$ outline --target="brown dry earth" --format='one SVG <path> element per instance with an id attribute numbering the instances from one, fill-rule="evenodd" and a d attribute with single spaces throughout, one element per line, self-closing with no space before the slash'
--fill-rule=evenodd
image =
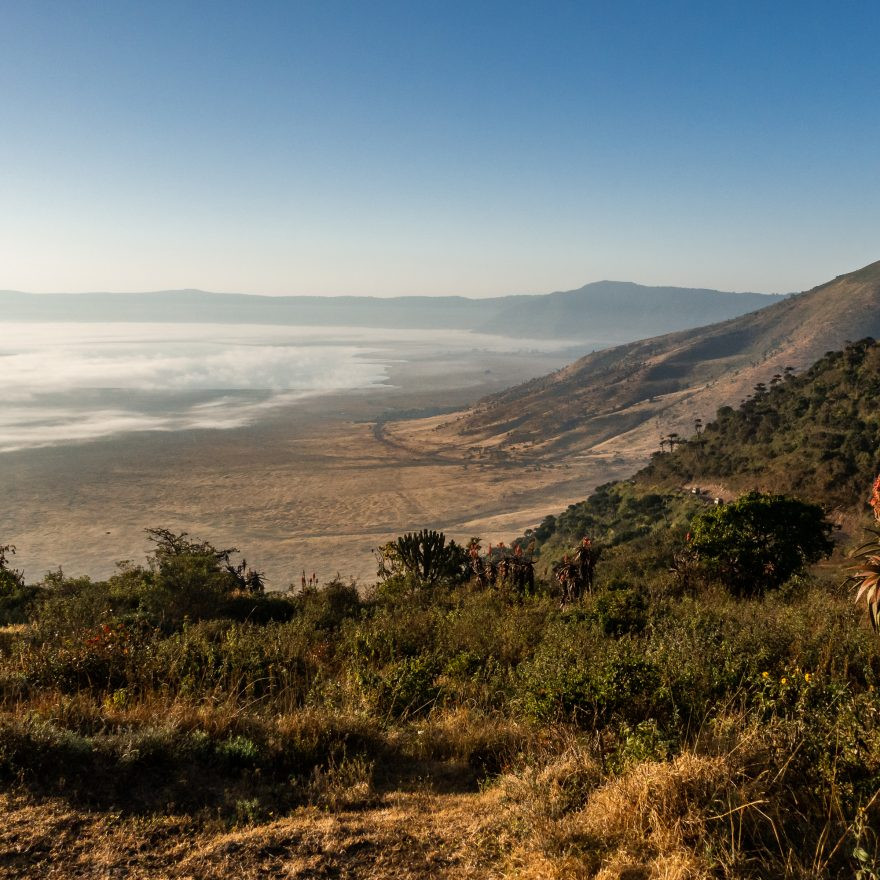
<path id="1" fill-rule="evenodd" d="M 217 878 L 309 878 L 361 878 L 425 880 L 432 878 L 483 878 L 503 876 L 499 815 L 493 794 L 462 794 L 394 793 L 363 809 L 326 812 L 313 807 L 302 808 L 283 818 L 233 831 L 215 830 L 181 816 L 125 817 L 117 814 L 76 811 L 59 799 L 39 800 L 23 795 L 0 795 L 0 878 L 119 880 L 213 880 Z"/>
<path id="2" fill-rule="evenodd" d="M 392 388 L 309 399 L 245 429 L 132 435 L 77 445 L 9 453 L 0 457 L 0 542 L 17 545 L 16 563 L 31 581 L 61 565 L 67 574 L 107 577 L 119 559 L 141 560 L 150 547 L 143 530 L 153 526 L 185 531 L 221 546 L 238 546 L 252 564 L 266 571 L 271 589 L 284 589 L 305 570 L 325 581 L 337 574 L 369 584 L 376 574 L 372 549 L 403 532 L 427 527 L 440 529 L 460 541 L 477 534 L 489 541 L 510 540 L 548 515 L 586 497 L 595 485 L 632 471 L 641 461 L 641 451 L 589 451 L 568 454 L 502 455 L 464 441 L 441 447 L 434 439 L 435 418 L 404 421 L 383 427 L 374 421 L 382 412 L 467 405 L 481 395 L 559 365 L 546 356 L 484 358 L 452 367 L 444 363 L 406 365 L 392 375 Z"/>

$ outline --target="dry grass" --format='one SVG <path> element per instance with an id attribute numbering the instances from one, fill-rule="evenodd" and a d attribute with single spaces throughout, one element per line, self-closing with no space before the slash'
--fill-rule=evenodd
<path id="1" fill-rule="evenodd" d="M 701 880 L 755 876 L 743 863 L 740 851 L 744 822 L 771 822 L 760 810 L 761 801 L 756 783 L 743 772 L 743 756 L 684 753 L 669 761 L 650 761 L 637 764 L 621 775 L 604 780 L 596 755 L 587 745 L 573 741 L 558 756 L 500 779 L 498 787 L 512 827 L 519 829 L 519 840 L 509 860 L 515 868 L 509 876 L 563 880 Z M 773 868 L 759 876 L 788 876 L 777 859 Z M 774 862 L 774 854 L 767 852 L 767 866 Z"/>
<path id="2" fill-rule="evenodd" d="M 0 795 L 0 808 L 6 817 L 0 832 L 0 878 L 145 878 L 182 880 L 192 878 L 342 878 L 484 878 L 493 876 L 498 859 L 498 811 L 492 809 L 490 794 L 434 795 L 418 792 L 392 794 L 367 809 L 326 811 L 306 806 L 282 818 L 229 831 L 175 816 L 147 820 L 73 811 L 60 800 L 37 801 L 21 795 Z"/>
<path id="3" fill-rule="evenodd" d="M 0 878 L 148 878 L 183 880 L 226 878 L 450 878 L 504 880 L 699 880 L 762 877 L 799 878 L 827 876 L 786 856 L 786 845 L 756 850 L 756 828 L 767 835 L 775 832 L 772 819 L 780 807 L 767 793 L 762 776 L 750 777 L 742 750 L 716 755 L 685 752 L 670 760 L 641 762 L 616 777 L 603 773 L 596 745 L 562 729 L 521 757 L 521 766 L 477 792 L 441 792 L 427 782 L 380 793 L 373 785 L 373 766 L 362 760 L 333 764 L 312 779 L 312 804 L 257 821 L 248 816 L 245 802 L 237 826 L 210 815 L 137 815 L 75 809 L 59 797 L 42 799 L 22 791 L 0 795 Z"/>

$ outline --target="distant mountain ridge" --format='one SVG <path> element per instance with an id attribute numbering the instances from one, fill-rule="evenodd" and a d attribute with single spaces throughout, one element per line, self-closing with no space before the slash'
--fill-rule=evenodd
<path id="1" fill-rule="evenodd" d="M 696 326 L 692 321 L 705 317 L 711 323 L 758 310 L 781 300 L 785 295 L 722 292 L 718 290 L 647 286 L 622 281 L 598 281 L 575 290 L 534 296 L 515 296 L 503 298 L 499 314 L 493 320 L 494 324 L 475 328 L 484 332 L 493 332 L 492 327 L 503 326 L 524 334 L 528 332 L 541 336 L 563 336 L 576 330 L 579 334 L 587 331 L 606 335 L 618 333 L 623 326 L 629 339 L 681 330 L 683 317 L 687 315 L 688 326 Z"/>
<path id="2" fill-rule="evenodd" d="M 459 329 L 514 337 L 559 338 L 612 343 L 677 330 L 741 315 L 779 301 L 779 295 L 668 287 L 647 287 L 628 282 L 601 281 L 572 291 L 530 295 L 515 295 L 482 299 L 459 297 L 373 297 L 267 296 L 244 294 L 222 294 L 193 290 L 161 291 L 146 293 L 63 293 L 31 294 L 14 291 L 0 291 L 0 314 L 5 321 L 119 321 L 239 323 L 417 329 Z"/>
<path id="3" fill-rule="evenodd" d="M 710 419 L 721 404 L 737 404 L 759 382 L 765 382 L 788 366 L 803 369 L 830 350 L 841 349 L 851 340 L 880 336 L 880 266 L 878 262 L 757 311 L 711 325 L 649 338 L 595 352 L 556 372 L 485 399 L 440 429 L 454 442 L 497 448 L 524 455 L 600 448 L 603 443 L 645 456 L 656 448 L 659 437 L 668 432 L 690 433 L 695 418 Z"/>

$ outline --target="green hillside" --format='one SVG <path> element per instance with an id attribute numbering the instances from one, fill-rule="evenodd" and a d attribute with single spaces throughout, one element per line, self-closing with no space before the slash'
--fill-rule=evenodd
<path id="1" fill-rule="evenodd" d="M 657 451 L 648 465 L 628 480 L 600 485 L 590 497 L 545 520 L 514 542 L 537 553 L 539 571 L 546 573 L 559 558 L 587 534 L 604 547 L 607 573 L 614 558 L 630 568 L 635 554 L 646 553 L 658 571 L 671 564 L 675 544 L 685 534 L 694 515 L 711 505 L 718 490 L 726 497 L 750 490 L 788 494 L 831 508 L 864 514 L 870 485 L 880 468 L 880 413 L 874 404 L 880 391 L 880 344 L 867 338 L 839 352 L 829 352 L 801 375 L 788 372 L 769 376 L 739 408 L 721 407 L 714 421 L 698 425 L 691 439 L 677 438 L 663 438 L 664 451 Z"/>
<path id="2" fill-rule="evenodd" d="M 658 453 L 638 477 L 641 483 L 667 486 L 685 483 L 716 482 L 735 490 L 749 488 L 793 494 L 831 506 L 852 508 L 865 498 L 865 490 L 880 467 L 880 411 L 876 408 L 880 386 L 880 346 L 872 339 L 864 339 L 839 352 L 829 352 L 801 375 L 791 373 L 775 374 L 755 386 L 754 392 L 737 410 L 727 406 L 718 410 L 716 417 L 685 443 L 673 443 L 673 452 Z"/>
<path id="3" fill-rule="evenodd" d="M 537 572 L 523 548 L 460 546 L 429 530 L 404 536 L 380 549 L 382 566 L 372 590 L 335 582 L 272 595 L 236 551 L 163 529 L 149 530 L 154 548 L 143 563 L 125 562 L 106 582 L 70 577 L 59 569 L 32 585 L 14 567 L 14 550 L 0 543 L 0 615 L 17 625 L 0 627 L 0 806 L 13 830 L 0 829 L 0 877 L 22 876 L 2 852 L 33 852 L 34 876 L 280 877 L 276 856 L 309 857 L 304 877 L 429 877 L 690 878 L 822 880 L 878 877 L 880 859 L 880 641 L 842 580 L 851 563 L 810 570 L 833 549 L 823 507 L 783 496 L 752 493 L 724 506 L 680 483 L 722 477 L 727 485 L 795 490 L 820 503 L 860 509 L 877 465 L 876 400 L 880 347 L 867 339 L 822 359 L 801 376 L 778 379 L 628 480 L 607 484 L 514 543 L 538 550 Z M 74 826 L 104 867 L 84 874 L 76 852 L 49 844 Z M 145 837 L 155 852 L 146 874 L 138 871 Z"/>

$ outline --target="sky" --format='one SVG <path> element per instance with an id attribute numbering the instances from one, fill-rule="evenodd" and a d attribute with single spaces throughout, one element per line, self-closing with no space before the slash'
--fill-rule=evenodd
<path id="1" fill-rule="evenodd" d="M 601 279 L 767 292 L 801 291 L 880 258 L 880 60 L 880 3 L 851 1 L 534 2 L 296 2 L 0 0 L 0 289 L 47 291 L 201 289 L 272 294 L 457 295 L 482 296 L 570 289 Z"/>

